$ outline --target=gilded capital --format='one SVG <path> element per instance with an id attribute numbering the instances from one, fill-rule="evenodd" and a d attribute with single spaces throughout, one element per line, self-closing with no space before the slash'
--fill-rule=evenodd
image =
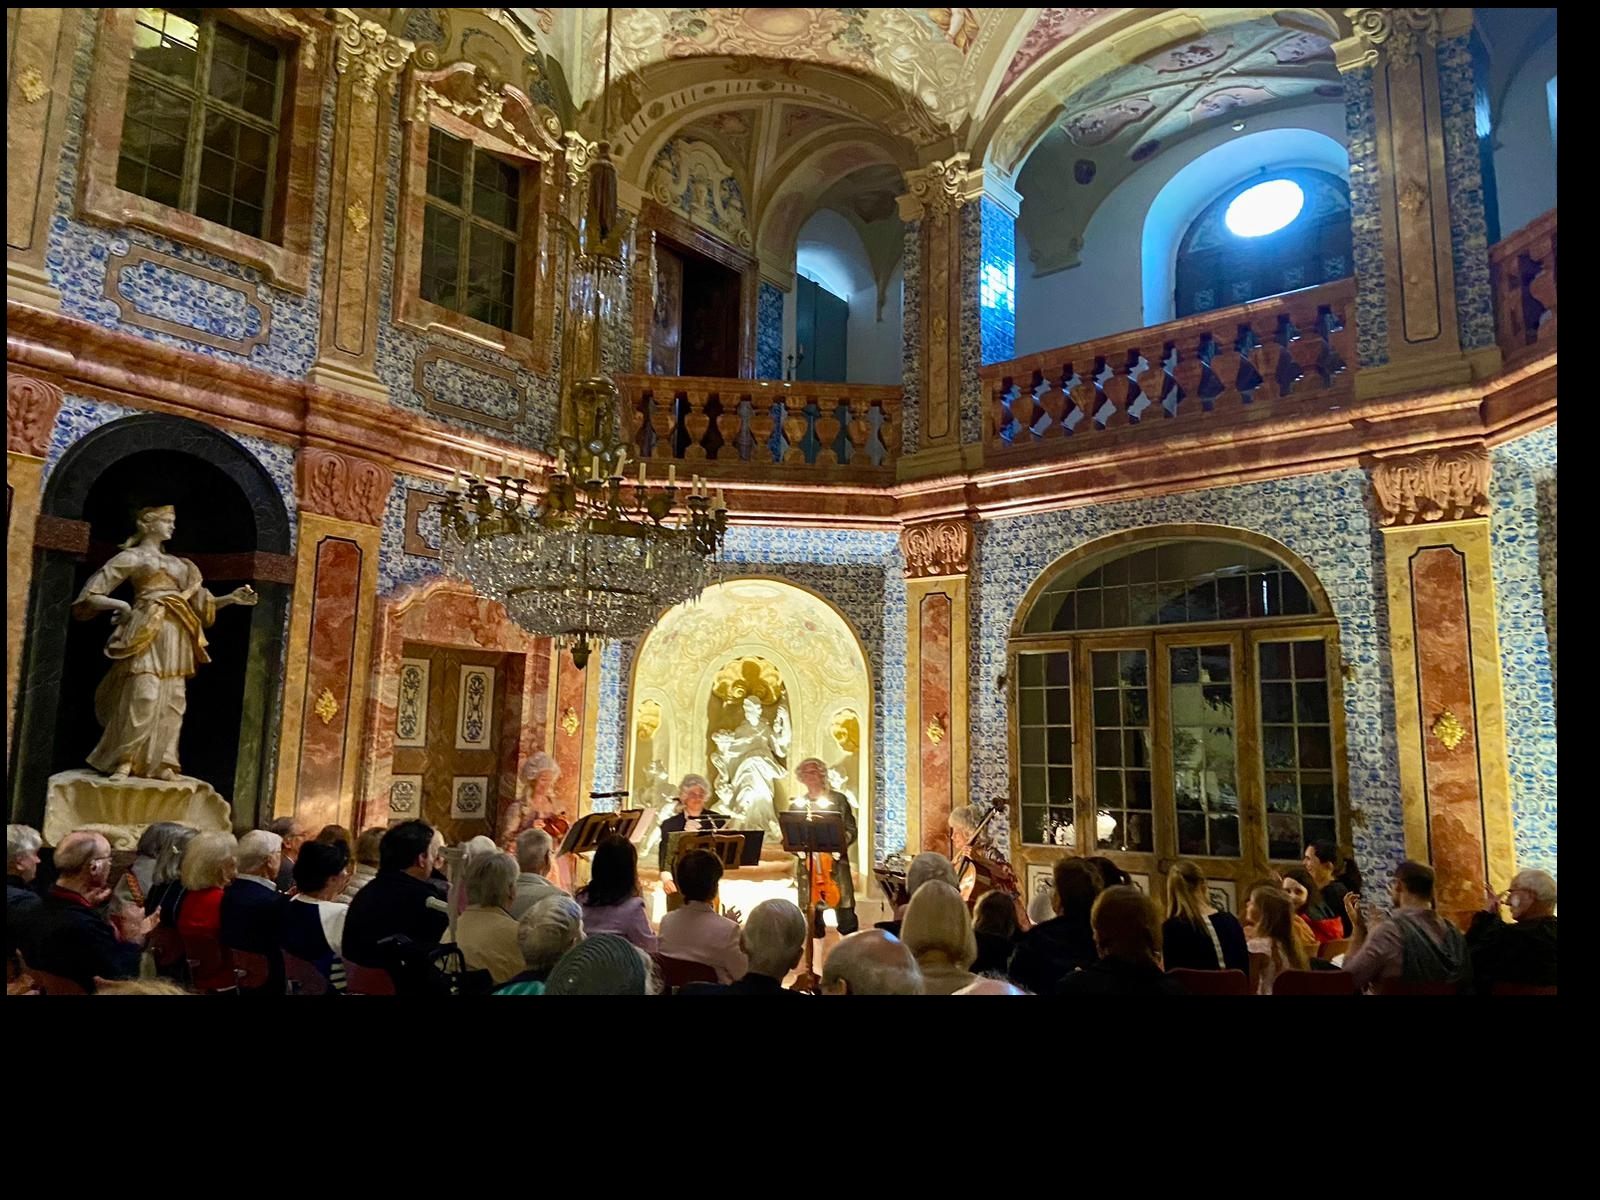
<path id="1" fill-rule="evenodd" d="M 968 172 L 970 156 L 963 151 L 945 160 L 935 160 L 924 167 L 906 175 L 909 192 L 898 200 L 901 218 L 905 220 L 917 219 L 926 212 L 942 214 L 961 207 L 982 191 L 982 171 Z M 976 177 L 976 187 L 971 185 Z"/>
<path id="2" fill-rule="evenodd" d="M 1379 525 L 1386 527 L 1441 521 L 1457 521 L 1490 515 L 1489 488 L 1490 459 L 1481 445 L 1378 458 L 1368 464 L 1379 511 Z"/>
<path id="3" fill-rule="evenodd" d="M 1393 58 L 1404 58 L 1418 53 L 1423 46 L 1435 47 L 1441 39 L 1460 35 L 1470 27 L 1471 9 L 1417 8 L 1373 9 L 1365 8 L 1349 8 L 1344 11 L 1351 22 L 1353 35 L 1335 47 L 1341 69 L 1375 64 L 1382 52 Z"/>
<path id="4" fill-rule="evenodd" d="M 905 527 L 901 533 L 900 540 L 907 579 L 967 574 L 970 565 L 973 542 L 971 527 L 966 521 L 953 519 L 929 522 Z"/>
<path id="5" fill-rule="evenodd" d="M 376 104 L 380 87 L 387 89 L 397 72 L 404 68 L 415 48 L 411 41 L 392 35 L 376 22 L 359 18 L 350 10 L 336 10 L 336 69 L 339 75 L 351 74 L 355 98 L 367 103 Z"/>

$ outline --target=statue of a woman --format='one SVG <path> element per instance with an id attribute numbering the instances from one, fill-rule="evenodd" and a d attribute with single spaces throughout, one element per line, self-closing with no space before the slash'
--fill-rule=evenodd
<path id="1" fill-rule="evenodd" d="M 786 707 L 780 705 L 770 726 L 763 718 L 761 700 L 748 694 L 743 701 L 743 721 L 735 730 L 714 732 L 712 739 L 718 750 L 710 758 L 717 773 L 716 793 L 719 799 L 742 828 L 777 830 L 774 784 L 788 774 L 784 765 L 792 736 Z"/>
<path id="2" fill-rule="evenodd" d="M 101 611 L 112 611 L 113 631 L 104 651 L 114 664 L 95 692 L 95 712 L 105 731 L 86 761 L 116 782 L 131 776 L 169 781 L 179 776 L 178 742 L 186 706 L 186 682 L 199 665 L 210 661 L 203 629 L 213 624 L 217 610 L 229 605 L 254 606 L 259 596 L 247 584 L 220 598 L 205 590 L 200 572 L 192 562 L 163 553 L 163 546 L 173 535 L 176 511 L 170 506 L 139 509 L 136 518 L 137 532 L 88 580 L 72 608 L 77 619 L 88 620 Z M 111 595 L 125 581 L 131 581 L 134 591 L 132 604 Z"/>

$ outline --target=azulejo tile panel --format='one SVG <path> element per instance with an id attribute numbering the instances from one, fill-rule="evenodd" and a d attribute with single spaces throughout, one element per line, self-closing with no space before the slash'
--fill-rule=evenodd
<path id="1" fill-rule="evenodd" d="M 1552 426 L 1494 449 L 1491 464 L 1491 551 L 1502 667 L 1509 771 L 1511 779 L 1515 845 L 1518 866 L 1555 870 L 1557 853 L 1557 747 L 1554 654 L 1555 583 L 1555 514 L 1556 426 Z"/>
<path id="2" fill-rule="evenodd" d="M 982 440 L 982 390 L 977 371 L 983 360 L 983 325 L 979 297 L 979 284 L 984 249 L 982 204 L 967 204 L 959 210 L 961 296 L 960 319 L 960 382 L 961 440 L 964 445 L 976 443 Z"/>
<path id="3" fill-rule="evenodd" d="M 406 493 L 413 490 L 444 497 L 444 485 L 434 480 L 406 474 L 396 474 L 385 508 L 380 534 L 378 581 L 380 594 L 387 597 L 404 587 L 421 584 L 443 573 L 439 559 L 406 553 L 405 548 Z M 418 531 L 437 548 L 439 534 L 438 509 L 432 509 L 418 519 Z"/>
<path id="4" fill-rule="evenodd" d="M 910 455 L 917 451 L 920 445 L 921 353 L 923 332 L 922 309 L 921 220 L 906 222 L 904 237 L 903 262 L 903 339 L 902 362 L 903 401 L 902 412 L 902 455 Z"/>
<path id="5" fill-rule="evenodd" d="M 995 682 L 1005 669 L 1008 634 L 1026 589 L 1060 556 L 1092 539 L 1123 530 L 1168 523 L 1209 523 L 1249 530 L 1274 538 L 1305 559 L 1328 593 L 1340 627 L 1340 652 L 1355 671 L 1344 687 L 1351 801 L 1364 815 L 1365 825 L 1353 830 L 1354 849 L 1363 871 L 1382 879 L 1404 855 L 1392 689 L 1386 650 L 1387 626 L 1381 536 L 1366 508 L 1367 479 L 1360 470 L 1348 470 L 1242 486 L 1106 504 L 978 524 L 972 587 L 971 728 L 972 795 L 986 797 L 1008 795 L 1009 769 L 1006 694 Z"/>
<path id="6" fill-rule="evenodd" d="M 1372 67 L 1350 70 L 1343 74 L 1348 142 L 1353 256 L 1356 279 L 1357 344 L 1360 367 L 1378 367 L 1388 362 L 1387 302 L 1377 156 L 1376 123 Z"/>
<path id="7" fill-rule="evenodd" d="M 1469 35 L 1443 41 L 1437 50 L 1446 175 L 1448 181 L 1450 205 L 1450 230 L 1460 342 L 1465 351 L 1493 345 L 1496 339 L 1488 254 L 1489 249 L 1485 194 L 1477 134 L 1474 77 Z"/>
<path id="8" fill-rule="evenodd" d="M 606 644 L 599 658 L 600 680 L 598 717 L 596 722 L 595 757 L 592 788 L 597 791 L 615 791 L 626 786 L 624 755 L 629 713 L 629 707 L 625 701 L 636 642 Z"/>
<path id="9" fill-rule="evenodd" d="M 782 347 L 783 343 L 783 291 L 772 284 L 762 280 L 758 293 L 756 343 L 756 373 L 758 378 L 783 379 Z"/>
<path id="10" fill-rule="evenodd" d="M 1015 220 L 1004 208 L 990 197 L 981 197 L 981 220 L 982 238 L 979 297 L 982 326 L 982 363 L 1003 362 L 1015 356 Z"/>

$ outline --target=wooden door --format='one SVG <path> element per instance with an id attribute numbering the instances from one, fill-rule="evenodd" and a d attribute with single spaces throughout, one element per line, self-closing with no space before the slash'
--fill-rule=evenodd
<path id="1" fill-rule="evenodd" d="M 502 726 L 507 671 L 506 655 L 408 643 L 404 646 L 391 787 L 391 811 L 397 817 L 418 816 L 443 833 L 450 844 L 481 834 L 495 836 L 504 798 L 500 795 Z"/>
<path id="2" fill-rule="evenodd" d="M 845 382 L 847 377 L 848 304 L 810 279 L 796 277 L 796 362 L 794 375 L 796 379 L 829 382 Z"/>
<path id="3" fill-rule="evenodd" d="M 682 331 L 684 270 L 682 258 L 666 246 L 658 244 L 655 249 L 656 263 L 656 290 L 651 331 L 650 369 L 652 374 L 668 376 L 680 375 L 680 344 Z"/>

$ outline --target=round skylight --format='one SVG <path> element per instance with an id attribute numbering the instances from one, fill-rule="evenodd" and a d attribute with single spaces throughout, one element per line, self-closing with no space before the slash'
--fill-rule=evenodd
<path id="1" fill-rule="evenodd" d="M 1228 205 L 1224 218 L 1225 225 L 1235 235 L 1241 237 L 1259 237 L 1279 231 L 1288 225 L 1299 215 L 1304 203 L 1304 194 L 1300 186 L 1288 179 L 1274 179 L 1252 186 L 1241 193 Z"/>

